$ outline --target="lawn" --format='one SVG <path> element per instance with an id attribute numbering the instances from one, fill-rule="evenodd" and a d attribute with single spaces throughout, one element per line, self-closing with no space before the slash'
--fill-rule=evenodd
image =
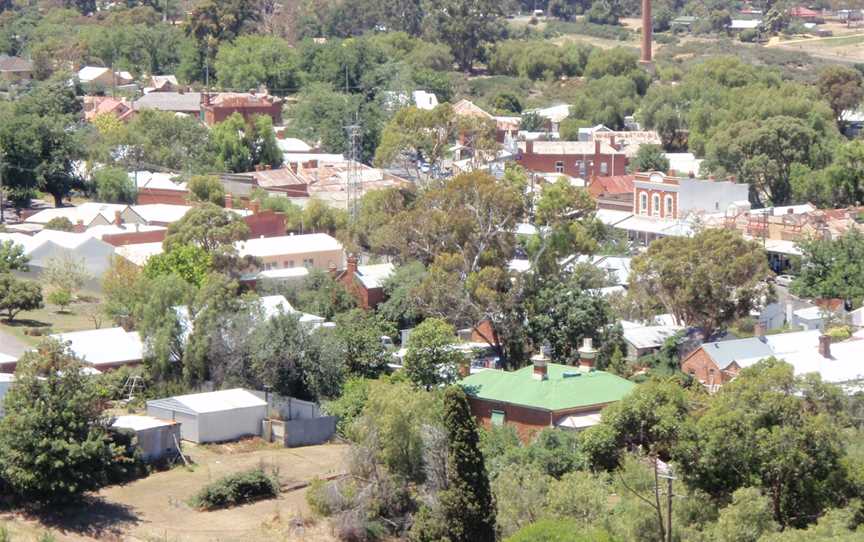
<path id="1" fill-rule="evenodd" d="M 32 311 L 24 311 L 18 314 L 11 322 L 0 320 L 0 330 L 14 336 L 26 344 L 36 345 L 42 337 L 29 335 L 26 332 L 35 328 L 43 328 L 50 333 L 60 333 L 92 329 L 96 328 L 98 322 L 103 327 L 110 326 L 111 322 L 102 314 L 102 308 L 101 299 L 93 292 L 81 292 L 79 296 L 79 300 L 68 307 L 66 312 L 60 313 L 57 307 L 46 303 L 44 308 Z"/>

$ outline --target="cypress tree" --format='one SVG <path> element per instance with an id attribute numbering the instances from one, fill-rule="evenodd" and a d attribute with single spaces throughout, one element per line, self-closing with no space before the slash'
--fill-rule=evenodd
<path id="1" fill-rule="evenodd" d="M 448 437 L 448 488 L 441 492 L 440 500 L 449 542 L 494 542 L 496 538 L 496 508 L 483 458 L 479 448 L 479 437 L 476 423 L 471 413 L 467 397 L 462 387 L 454 386 L 446 390 L 444 397 L 444 419 Z"/>

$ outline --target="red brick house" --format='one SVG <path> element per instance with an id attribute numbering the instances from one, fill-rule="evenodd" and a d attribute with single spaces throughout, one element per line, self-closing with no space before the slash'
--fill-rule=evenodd
<path id="1" fill-rule="evenodd" d="M 220 93 L 212 95 L 206 92 L 201 94 L 201 112 L 203 120 L 209 127 L 225 120 L 234 113 L 240 113 L 247 122 L 257 115 L 266 115 L 271 117 L 274 125 L 282 125 L 282 99 L 270 95 L 266 93 Z"/>
<path id="2" fill-rule="evenodd" d="M 584 355 L 579 367 L 550 363 L 542 354 L 532 358 L 533 364 L 516 371 L 482 370 L 462 379 L 459 384 L 466 390 L 473 414 L 481 425 L 487 427 L 509 425 L 514 427 L 522 441 L 527 442 L 539 431 L 551 427 L 572 430 L 579 430 L 599 423 L 600 413 L 605 407 L 623 398 L 636 384 L 610 373 L 593 370 L 593 357 L 595 352 L 588 338 L 580 353 Z"/>
<path id="3" fill-rule="evenodd" d="M 625 175 L 628 162 L 627 155 L 606 142 L 596 141 L 591 142 L 575 141 L 523 141 L 518 143 L 517 163 L 531 171 L 551 173 L 559 173 L 584 179 Z"/>
<path id="4" fill-rule="evenodd" d="M 346 269 L 336 273 L 336 280 L 342 283 L 346 288 L 357 300 L 358 306 L 364 309 L 372 309 L 385 300 L 383 285 L 386 279 L 390 277 L 395 269 L 394 264 L 358 265 L 358 258 L 353 255 L 347 258 Z"/>

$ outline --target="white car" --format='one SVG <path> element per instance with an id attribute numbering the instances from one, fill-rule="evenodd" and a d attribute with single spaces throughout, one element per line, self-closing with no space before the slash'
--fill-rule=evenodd
<path id="1" fill-rule="evenodd" d="M 775 280 L 776 284 L 780 286 L 786 287 L 788 288 L 794 280 L 794 277 L 790 275 L 778 275 Z"/>

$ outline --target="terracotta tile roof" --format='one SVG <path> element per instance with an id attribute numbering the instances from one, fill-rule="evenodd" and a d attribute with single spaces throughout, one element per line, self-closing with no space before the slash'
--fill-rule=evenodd
<path id="1" fill-rule="evenodd" d="M 2 55 L 0 58 L 0 72 L 28 72 L 32 71 L 33 67 L 31 62 L 25 59 L 18 57 Z"/>
<path id="2" fill-rule="evenodd" d="M 493 119 L 492 115 L 487 112 L 469 100 L 463 99 L 453 105 L 453 111 L 456 115 L 461 116 L 478 117 L 486 119 Z"/>
<path id="3" fill-rule="evenodd" d="M 622 175 L 624 176 L 601 177 L 591 180 L 588 188 L 590 194 L 596 197 L 602 194 L 623 194 L 632 193 L 634 188 L 634 175 Z"/>

